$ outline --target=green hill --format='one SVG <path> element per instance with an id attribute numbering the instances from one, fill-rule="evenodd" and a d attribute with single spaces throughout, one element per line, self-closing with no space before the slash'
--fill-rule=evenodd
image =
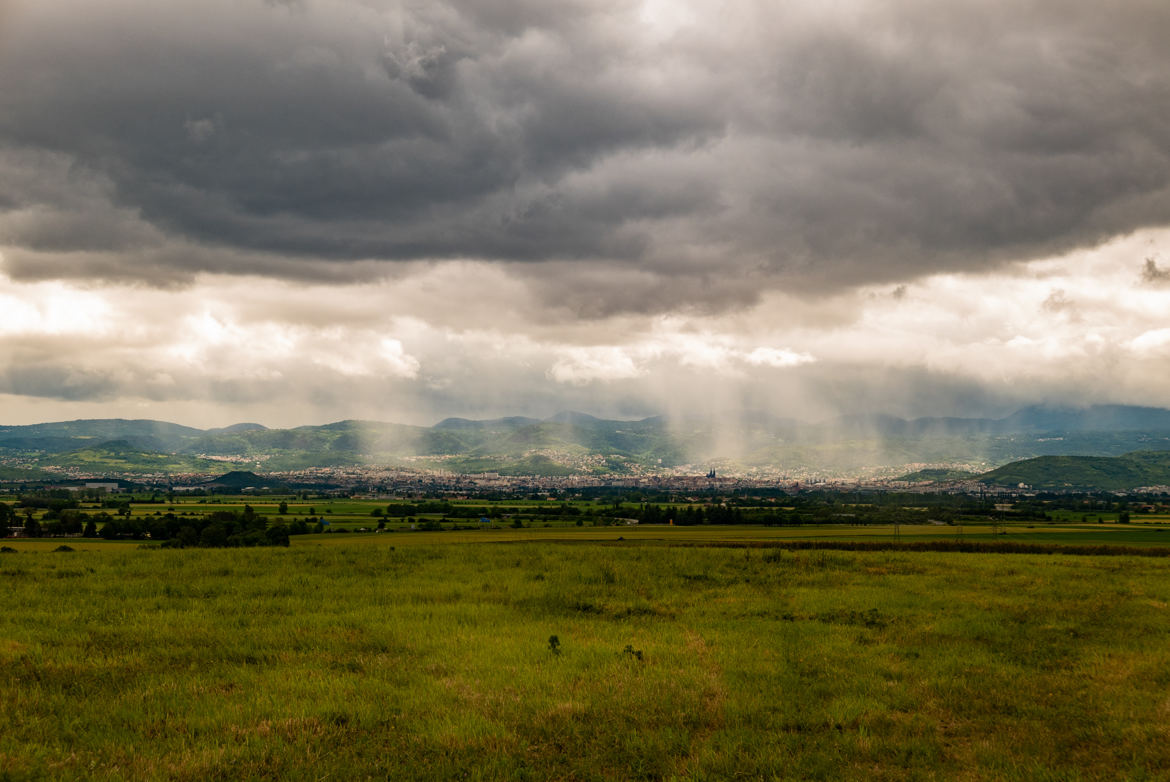
<path id="1" fill-rule="evenodd" d="M 201 430 L 162 421 L 134 419 L 85 419 L 74 421 L 0 427 L 0 447 L 12 450 L 58 453 L 90 446 L 110 441 L 123 441 L 144 451 L 173 451 L 204 434 Z"/>
<path id="2" fill-rule="evenodd" d="M 900 476 L 895 480 L 911 482 L 948 482 L 972 480 L 978 477 L 977 473 L 958 469 L 938 468 L 930 468 L 921 470 Z"/>
<path id="3" fill-rule="evenodd" d="M 53 477 L 50 473 L 34 468 L 13 467 L 4 465 L 0 465 L 0 481 L 20 481 L 43 480 L 49 479 Z"/>
<path id="4" fill-rule="evenodd" d="M 215 479 L 204 484 L 205 487 L 236 491 L 254 488 L 276 488 L 282 485 L 278 482 L 258 475 L 250 471 L 232 471 L 219 476 Z"/>
<path id="5" fill-rule="evenodd" d="M 73 468 L 98 474 L 193 473 L 224 473 L 233 466 L 225 462 L 142 450 L 123 440 L 115 440 L 89 447 L 44 457 L 42 463 L 61 468 Z"/>
<path id="6" fill-rule="evenodd" d="M 1123 491 L 1145 486 L 1170 485 L 1170 451 L 1137 451 L 1116 457 L 1080 456 L 1044 456 L 1011 463 L 979 476 L 980 481 L 989 485 L 1012 486 L 1024 484 L 1039 490 L 1078 490 Z"/>
<path id="7" fill-rule="evenodd" d="M 547 477 L 572 475 L 579 471 L 558 463 L 544 455 L 531 455 L 520 459 L 512 459 L 505 457 L 482 457 L 456 458 L 443 463 L 443 468 L 456 472 L 468 474 L 485 473 L 496 473 L 509 476 L 542 476 Z"/>

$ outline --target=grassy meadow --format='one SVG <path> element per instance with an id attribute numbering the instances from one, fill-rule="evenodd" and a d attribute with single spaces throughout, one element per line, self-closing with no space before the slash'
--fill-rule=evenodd
<path id="1" fill-rule="evenodd" d="M 153 550 L 122 542 L 70 541 L 74 552 L 53 552 L 60 541 L 16 541 L 0 561 L 5 607 L 0 620 L 0 779 L 1156 779 L 1170 766 L 1170 563 L 1160 558 L 713 548 L 663 545 L 661 529 L 581 530 L 573 545 L 556 543 L 577 531 L 537 530 L 302 536 L 290 548 Z"/>

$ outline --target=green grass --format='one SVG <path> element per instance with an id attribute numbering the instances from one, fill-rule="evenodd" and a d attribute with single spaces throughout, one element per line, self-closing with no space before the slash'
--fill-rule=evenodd
<path id="1" fill-rule="evenodd" d="M 576 545 L 550 545 L 544 531 L 307 536 L 286 550 L 154 550 L 83 541 L 75 553 L 52 553 L 47 541 L 18 542 L 22 553 L 0 555 L 6 607 L 0 619 L 0 778 L 268 779 L 1039 779 L 1158 778 L 1170 764 L 1170 644 L 1170 562 L 1147 558 L 763 550 L 661 546 L 652 537 L 678 531 L 697 541 L 698 530 L 583 530 Z M 484 540 L 520 539 L 511 545 L 469 545 Z"/>

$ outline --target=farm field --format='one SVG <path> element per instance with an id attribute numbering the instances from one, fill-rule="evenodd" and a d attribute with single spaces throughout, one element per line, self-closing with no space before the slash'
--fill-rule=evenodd
<path id="1" fill-rule="evenodd" d="M 478 543 L 601 543 L 637 545 L 782 546 L 787 541 L 829 541 L 907 544 L 936 541 L 1042 544 L 1070 546 L 1108 546 L 1170 548 L 1170 525 L 1148 523 L 1124 525 L 1088 525 L 1047 523 L 1002 525 L 997 528 L 987 524 L 954 526 L 938 525 L 804 525 L 797 527 L 765 527 L 757 525 L 683 527 L 659 525 L 584 527 L 557 521 L 518 530 L 505 526 L 451 529 L 440 531 L 410 530 L 407 524 L 391 524 L 386 531 L 350 531 L 358 522 L 336 524 L 333 532 L 292 536 L 291 546 L 384 546 L 388 547 Z M 50 551 L 64 544 L 79 551 L 116 550 L 150 544 L 150 540 L 105 540 L 89 538 L 9 538 L 2 544 L 17 551 Z"/>
<path id="2" fill-rule="evenodd" d="M 829 551 L 671 546 L 661 539 L 716 543 L 830 531 L 797 529 L 575 528 L 295 536 L 289 548 L 163 550 L 120 541 L 69 540 L 74 552 L 54 552 L 61 540 L 13 540 L 0 562 L 7 608 L 0 616 L 0 778 L 21 779 L 729 779 L 1035 779 L 1158 778 L 1170 762 L 1170 559 L 1144 557 Z M 1071 528 L 1067 534 L 1115 537 L 1156 533 L 1106 524 L 1103 532 Z"/>
<path id="3" fill-rule="evenodd" d="M 873 505 L 842 505 L 827 523 L 812 516 L 782 515 L 791 508 L 745 507 L 742 525 L 725 521 L 698 523 L 685 520 L 689 512 L 721 506 L 698 501 L 640 503 L 579 500 L 419 500 L 409 502 L 339 497 L 304 499 L 293 495 L 189 497 L 180 496 L 123 495 L 106 498 L 83 498 L 72 513 L 97 514 L 147 526 L 161 517 L 206 518 L 214 515 L 250 513 L 267 524 L 301 524 L 333 533 L 410 532 L 414 535 L 443 530 L 456 536 L 433 539 L 438 543 L 483 539 L 483 532 L 499 539 L 512 530 L 522 535 L 570 535 L 573 540 L 658 537 L 666 541 L 709 538 L 755 540 L 822 538 L 911 541 L 946 539 L 973 541 L 1004 540 L 1041 543 L 1150 545 L 1170 547 L 1170 516 L 1164 512 L 1127 514 L 1123 524 L 1118 510 L 1071 511 L 1057 508 L 1046 511 L 1047 518 L 1011 518 L 996 520 L 990 510 L 972 516 L 950 513 L 946 522 L 930 521 L 933 512 L 926 497 L 920 507 L 903 507 L 865 518 Z M 47 525 L 51 518 L 46 508 L 20 509 L 16 495 L 0 496 L 1 501 Z M 656 522 L 627 525 L 648 509 L 657 511 Z M 663 523 L 678 517 L 679 525 Z M 150 536 L 134 534 L 136 541 Z"/>

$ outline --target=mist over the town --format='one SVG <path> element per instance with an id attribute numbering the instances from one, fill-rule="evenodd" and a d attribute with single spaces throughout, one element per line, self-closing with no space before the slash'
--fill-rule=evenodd
<path id="1" fill-rule="evenodd" d="M 812 421 L 861 412 L 904 416 L 1004 416 L 1025 405 L 1170 404 L 1170 85 L 1170 4 L 1144 0 L 1105 4 L 1078 0 L 800 3 L 602 0 L 407 3 L 348 0 L 213 0 L 187 4 L 140 0 L 0 1 L 0 396 L 4 424 L 98 417 L 151 418 L 209 427 L 247 420 L 280 427 L 355 418 L 427 424 L 445 417 L 545 416 L 568 409 L 605 417 L 738 417 L 749 411 Z"/>

